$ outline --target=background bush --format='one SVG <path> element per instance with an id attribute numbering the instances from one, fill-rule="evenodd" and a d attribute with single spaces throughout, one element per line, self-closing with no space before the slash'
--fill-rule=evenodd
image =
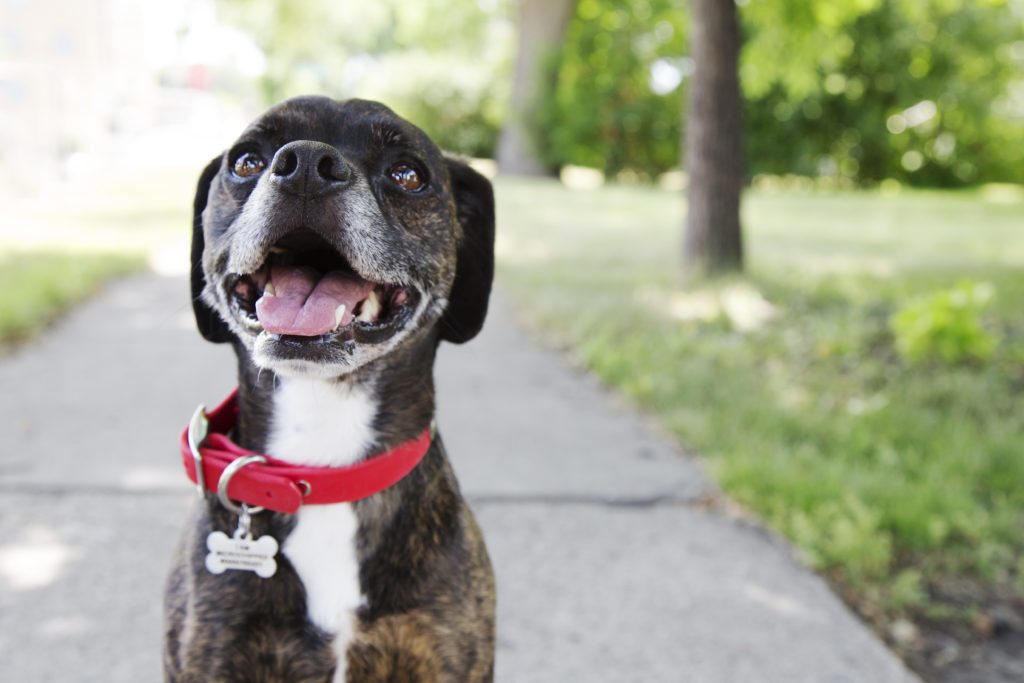
<path id="1" fill-rule="evenodd" d="M 598 168 L 611 175 L 627 169 L 650 177 L 679 165 L 683 100 L 680 87 L 658 94 L 652 86 L 652 69 L 682 69 L 687 24 L 680 2 L 669 0 L 581 0 L 560 51 L 551 58 L 552 87 L 539 102 L 536 124 L 546 162 L 553 167 L 572 164 Z"/>
<path id="2" fill-rule="evenodd" d="M 1024 182 L 1024 6 L 1004 0 L 773 0 L 747 0 L 739 5 L 744 37 L 740 69 L 745 101 L 745 142 L 749 174 L 795 174 L 831 178 L 845 184 L 872 184 L 891 178 L 910 185 L 952 187 L 988 182 Z M 582 0 L 561 50 L 551 59 L 552 89 L 541 98 L 536 126 L 549 165 L 582 164 L 614 173 L 627 169 L 648 177 L 678 165 L 687 74 L 693 68 L 687 57 L 688 3 L 681 0 Z M 675 69 L 682 82 L 669 92 L 656 92 L 654 70 Z"/>
<path id="3" fill-rule="evenodd" d="M 799 80 L 800 74 L 765 72 L 762 42 L 774 43 L 775 26 L 758 17 L 746 22 L 749 43 L 744 54 L 748 161 L 751 173 L 824 175 L 855 183 L 874 183 L 890 177 L 911 185 L 949 187 L 991 181 L 1024 182 L 1024 19 L 1006 2 L 979 0 L 881 0 L 873 9 L 835 28 L 831 51 L 813 63 L 813 79 Z"/>

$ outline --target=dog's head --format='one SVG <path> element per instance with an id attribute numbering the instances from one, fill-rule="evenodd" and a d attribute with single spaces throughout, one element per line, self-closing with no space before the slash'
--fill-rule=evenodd
<path id="1" fill-rule="evenodd" d="M 223 155 L 213 160 L 201 174 L 194 205 L 191 283 L 194 309 L 200 331 L 210 342 L 238 341 L 258 366 L 284 374 L 339 376 L 379 359 L 407 341 L 430 333 L 457 344 L 474 337 L 484 322 L 493 273 L 494 206 L 491 184 L 465 164 L 442 154 L 424 133 L 379 103 L 356 100 L 340 102 L 320 97 L 300 97 L 278 104 L 259 117 Z"/>

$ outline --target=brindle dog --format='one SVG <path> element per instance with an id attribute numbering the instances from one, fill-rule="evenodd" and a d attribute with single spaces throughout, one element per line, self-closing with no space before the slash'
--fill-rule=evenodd
<path id="1" fill-rule="evenodd" d="M 464 163 L 442 154 L 424 133 L 381 104 L 303 96 L 277 105 L 258 118 L 224 154 L 214 159 L 201 174 L 194 205 L 191 286 L 199 332 L 209 341 L 231 343 L 238 357 L 239 419 L 232 437 L 240 446 L 292 463 L 318 467 L 349 465 L 414 438 L 430 426 L 434 413 L 433 361 L 440 340 L 462 343 L 476 335 L 484 322 L 493 274 L 494 204 L 490 183 Z M 424 459 L 399 483 L 359 502 L 302 506 L 294 516 L 267 511 L 252 516 L 252 535 L 275 537 L 280 547 L 277 573 L 265 580 L 246 570 L 212 574 L 204 566 L 207 536 L 216 529 L 230 536 L 239 521 L 210 494 L 195 506 L 179 546 L 165 594 L 165 680 L 179 682 L 491 681 L 493 677 L 495 595 L 492 571 L 481 533 L 459 490 L 440 438 L 435 435 Z"/>

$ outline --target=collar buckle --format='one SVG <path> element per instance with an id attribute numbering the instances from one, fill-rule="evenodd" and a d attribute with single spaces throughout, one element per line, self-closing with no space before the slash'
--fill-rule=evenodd
<path id="1" fill-rule="evenodd" d="M 199 448 L 209 432 L 209 423 L 206 413 L 205 404 L 200 404 L 197 408 L 191 419 L 186 432 L 188 445 L 195 464 L 196 480 L 196 488 L 200 498 L 205 498 L 206 484 L 203 469 L 203 459 Z"/>

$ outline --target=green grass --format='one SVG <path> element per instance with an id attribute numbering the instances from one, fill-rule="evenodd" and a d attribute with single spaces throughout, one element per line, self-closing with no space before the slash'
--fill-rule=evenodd
<path id="1" fill-rule="evenodd" d="M 98 253 L 46 250 L 42 251 L 11 251 L 0 255 L 0 347 L 24 340 L 35 334 L 64 310 L 92 294 L 102 282 L 110 278 L 138 270 L 144 266 L 144 260 L 138 255 L 112 253 Z"/>
<path id="2" fill-rule="evenodd" d="M 689 289 L 682 284 L 680 261 L 684 208 L 681 196 L 648 188 L 611 187 L 595 192 L 567 190 L 552 182 L 506 181 L 499 182 L 499 274 L 506 288 L 543 328 L 556 333 L 603 379 L 658 416 L 683 443 L 699 451 L 726 492 L 795 542 L 813 565 L 835 577 L 861 601 L 895 613 L 944 614 L 942 583 L 953 577 L 1024 595 L 1024 402 L 1024 201 L 1019 193 L 832 193 L 748 193 L 744 200 L 747 276 Z M 984 360 L 967 356 L 950 363 L 937 355 L 910 360 L 901 355 L 891 322 L 899 310 L 926 317 L 937 296 L 962 281 L 990 283 L 995 295 L 991 305 L 970 311 L 969 333 L 996 340 Z M 930 325 L 965 325 L 936 315 Z"/>
<path id="3" fill-rule="evenodd" d="M 90 295 L 106 280 L 146 268 L 148 255 L 153 256 L 168 248 L 187 254 L 185 246 L 190 236 L 190 210 L 194 179 L 191 173 L 170 173 L 117 179 L 87 186 L 60 187 L 48 194 L 30 201 L 18 201 L 8 197 L 8 222 L 0 233 L 0 347 L 8 346 L 31 337 L 70 307 Z"/>

